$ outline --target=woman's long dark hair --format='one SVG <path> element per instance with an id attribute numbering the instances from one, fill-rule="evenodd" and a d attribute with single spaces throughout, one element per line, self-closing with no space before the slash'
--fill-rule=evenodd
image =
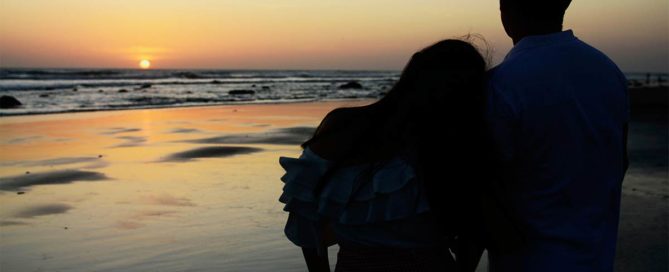
<path id="1" fill-rule="evenodd" d="M 382 99 L 368 106 L 337 109 L 327 115 L 309 140 L 301 145 L 305 148 L 320 140 L 344 133 L 350 140 L 335 143 L 342 152 L 334 159 L 335 165 L 331 172 L 344 165 L 361 162 L 371 163 L 371 171 L 378 168 L 391 158 L 401 156 L 411 162 L 423 182 L 430 200 L 431 207 L 445 225 L 457 228 L 449 218 L 458 218 L 466 216 L 450 207 L 458 205 L 468 186 L 474 186 L 477 172 L 477 162 L 485 151 L 484 118 L 486 61 L 476 48 L 466 41 L 451 39 L 441 41 L 414 54 L 394 86 Z"/>

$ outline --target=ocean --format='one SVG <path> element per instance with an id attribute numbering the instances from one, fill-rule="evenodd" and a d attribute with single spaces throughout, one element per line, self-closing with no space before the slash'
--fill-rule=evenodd
<path id="1" fill-rule="evenodd" d="M 1 68 L 0 73 L 0 95 L 14 97 L 23 105 L 10 109 L 0 109 L 0 116 L 128 109 L 237 104 L 285 103 L 350 99 L 381 98 L 399 78 L 400 71 L 285 70 L 213 70 L 159 69 L 148 70 L 130 69 L 55 69 Z M 626 73 L 630 87 L 667 85 L 669 74 Z"/>
<path id="2" fill-rule="evenodd" d="M 0 115 L 17 115 L 106 110 L 188 106 L 245 103 L 275 103 L 363 98 L 377 98 L 383 95 L 399 77 L 399 71 L 328 71 L 268 70 L 169 70 L 107 69 L 10 69 L 0 69 L 0 94 L 14 97 L 22 103 L 22 107 L 10 109 L 0 109 Z M 358 82 L 361 86 L 343 86 L 351 82 Z"/>

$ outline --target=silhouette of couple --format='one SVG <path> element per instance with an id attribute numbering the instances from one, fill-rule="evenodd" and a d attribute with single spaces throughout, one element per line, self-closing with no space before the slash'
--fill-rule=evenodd
<path id="1" fill-rule="evenodd" d="M 327 247 L 338 243 L 339 249 L 335 271 L 474 271 L 484 250 L 488 251 L 489 271 L 569 271 L 613 271 L 622 179 L 627 168 L 626 138 L 629 112 L 625 78 L 613 62 L 603 54 L 562 29 L 563 18 L 571 0 L 500 0 L 502 24 L 515 45 L 500 65 L 487 71 L 485 58 L 466 40 L 443 40 L 414 54 L 395 85 L 382 99 L 368 106 L 335 109 L 326 116 L 311 138 L 302 145 L 304 151 L 299 158 L 279 158 L 286 172 L 282 179 L 285 184 L 280 200 L 289 214 L 284 234 L 302 250 L 309 271 L 329 271 Z"/>

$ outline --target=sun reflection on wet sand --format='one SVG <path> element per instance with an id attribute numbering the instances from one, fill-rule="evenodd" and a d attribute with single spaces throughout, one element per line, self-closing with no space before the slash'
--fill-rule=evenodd
<path id="1" fill-rule="evenodd" d="M 40 269 L 78 271 L 181 271 L 185 270 L 284 271 L 300 270 L 303 266 L 299 251 L 283 237 L 284 214 L 277 200 L 281 190 L 279 156 L 299 156 L 300 149 L 296 144 L 304 139 L 331 108 L 369 103 L 364 102 L 326 102 L 297 104 L 229 106 L 101 112 L 0 118 L 0 213 L 0 266 L 9 271 L 31 271 Z"/>

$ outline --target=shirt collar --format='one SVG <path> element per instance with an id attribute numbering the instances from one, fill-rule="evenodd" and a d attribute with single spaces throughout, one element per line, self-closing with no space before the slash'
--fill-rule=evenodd
<path id="1" fill-rule="evenodd" d="M 538 35 L 528 36 L 521 39 L 512 49 L 506 56 L 504 60 L 506 61 L 513 58 L 523 51 L 527 50 L 532 48 L 545 46 L 558 43 L 569 41 L 576 39 L 574 35 L 572 30 L 568 30 L 560 32 L 543 35 Z"/>

